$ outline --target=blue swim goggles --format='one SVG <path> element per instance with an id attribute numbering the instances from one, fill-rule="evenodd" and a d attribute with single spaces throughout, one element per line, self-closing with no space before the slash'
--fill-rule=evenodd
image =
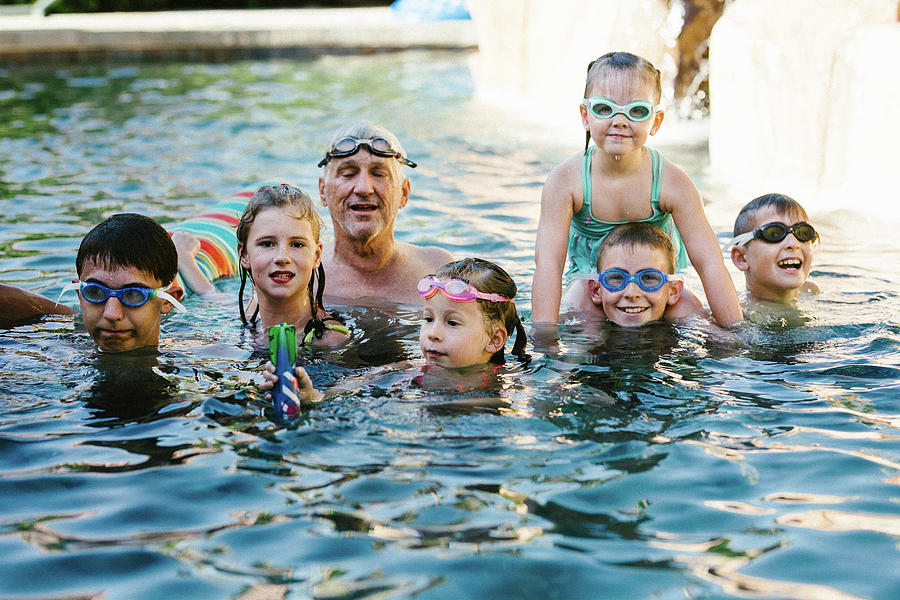
<path id="1" fill-rule="evenodd" d="M 614 117 L 617 114 L 623 114 L 628 120 L 636 122 L 641 122 L 650 118 L 657 107 L 648 101 L 634 101 L 622 106 L 608 99 L 600 97 L 583 98 L 583 104 L 595 117 L 605 119 Z"/>
<path id="2" fill-rule="evenodd" d="M 623 290 L 633 281 L 638 287 L 646 292 L 655 292 L 671 281 L 681 281 L 680 277 L 667 274 L 655 268 L 642 269 L 633 274 L 624 269 L 612 268 L 597 274 L 587 274 L 579 278 L 597 280 L 607 290 L 611 292 L 618 292 Z"/>
<path id="3" fill-rule="evenodd" d="M 168 301 L 182 312 L 187 312 L 183 305 L 171 295 L 165 291 L 164 287 L 155 289 L 146 287 L 135 286 L 113 289 L 98 283 L 92 282 L 78 281 L 69 283 L 64 286 L 57 301 L 68 291 L 79 290 L 83 299 L 90 303 L 99 304 L 106 302 L 110 296 L 115 297 L 124 305 L 133 308 L 141 307 L 152 299 L 158 297 Z"/>

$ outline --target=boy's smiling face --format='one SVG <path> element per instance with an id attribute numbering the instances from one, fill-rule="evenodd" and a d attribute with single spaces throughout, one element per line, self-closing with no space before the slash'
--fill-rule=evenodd
<path id="1" fill-rule="evenodd" d="M 661 319 L 667 307 L 677 302 L 683 289 L 681 281 L 670 281 L 654 292 L 646 292 L 634 282 L 630 282 L 623 290 L 616 292 L 609 291 L 596 280 L 590 280 L 588 286 L 593 303 L 602 307 L 607 319 L 623 327 L 638 327 Z M 642 245 L 632 245 L 619 244 L 606 249 L 603 253 L 602 262 L 598 265 L 601 272 L 614 268 L 622 269 L 633 275 L 643 269 L 654 268 L 668 274 L 668 263 L 665 252 Z"/>
<path id="2" fill-rule="evenodd" d="M 111 296 L 101 303 L 92 303 L 85 300 L 79 291 L 79 298 L 84 322 L 88 332 L 102 350 L 110 352 L 121 352 L 158 344 L 161 315 L 169 312 L 173 307 L 169 302 L 159 298 L 153 298 L 140 307 L 130 307 L 125 305 L 117 298 Z M 102 262 L 96 262 L 92 259 L 85 259 L 78 277 L 81 281 L 97 283 L 112 289 L 118 289 L 126 287 L 144 287 L 156 289 L 164 284 L 153 276 L 134 267 L 122 268 L 113 268 Z"/>
<path id="3" fill-rule="evenodd" d="M 801 242 L 791 232 L 781 242 L 771 243 L 757 239 L 753 239 L 745 245 L 733 247 L 731 251 L 731 258 L 736 267 L 744 272 L 747 290 L 760 299 L 780 301 L 788 301 L 796 298 L 807 279 L 812 266 L 813 254 L 813 241 Z M 790 226 L 803 220 L 800 216 L 792 216 L 769 206 L 757 212 L 753 217 L 751 231 L 765 224 L 777 222 Z"/>

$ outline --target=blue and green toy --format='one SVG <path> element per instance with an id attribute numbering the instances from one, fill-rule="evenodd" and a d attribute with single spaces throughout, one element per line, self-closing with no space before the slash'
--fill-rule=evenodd
<path id="1" fill-rule="evenodd" d="M 290 421 L 300 416 L 301 411 L 298 382 L 294 374 L 294 369 L 297 358 L 297 336 L 295 326 L 286 323 L 282 323 L 268 328 L 270 359 L 275 366 L 278 379 L 271 393 L 274 411 L 277 418 L 283 421 Z"/>

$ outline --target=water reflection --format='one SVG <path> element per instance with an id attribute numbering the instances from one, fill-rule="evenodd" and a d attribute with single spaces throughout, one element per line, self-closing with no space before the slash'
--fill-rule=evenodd
<path id="1" fill-rule="evenodd" d="M 80 396 L 91 411 L 91 425 L 99 427 L 118 427 L 134 422 L 146 422 L 170 415 L 166 408 L 174 402 L 180 401 L 176 386 L 156 372 L 159 367 L 159 353 L 154 346 L 125 353 L 113 354 L 98 352 L 91 366 L 95 369 L 96 375 L 89 388 Z M 174 411 L 174 416 L 181 416 L 190 411 L 183 408 Z"/>
<path id="2" fill-rule="evenodd" d="M 625 330 L 602 323 L 567 322 L 557 352 L 531 348 L 531 361 L 508 361 L 485 392 L 395 387 L 407 374 L 377 375 L 396 360 L 418 360 L 418 307 L 336 308 L 353 326 L 353 343 L 335 350 L 303 352 L 304 363 L 323 389 L 354 378 L 359 384 L 310 411 L 290 429 L 272 422 L 253 385 L 264 357 L 235 319 L 234 307 L 213 307 L 189 297 L 190 316 L 165 319 L 159 353 L 118 357 L 94 354 L 89 337 L 68 317 L 0 330 L 0 541 L 4 550 L 0 587 L 33 597 L 251 597 L 253 592 L 314 597 L 595 597 L 600 589 L 608 597 L 895 597 L 896 526 L 900 418 L 896 409 L 900 348 L 897 277 L 888 267 L 894 227 L 847 214 L 812 214 L 824 240 L 813 276 L 824 292 L 731 333 L 692 323 Z M 0 77 L 11 91 L 0 102 L 10 119 L 0 124 L 0 279 L 54 296 L 72 273 L 74 252 L 83 233 L 109 213 L 128 208 L 172 222 L 260 181 L 289 181 L 314 191 L 321 145 L 339 123 L 362 115 L 395 128 L 420 167 L 413 174 L 413 196 L 397 222 L 398 238 L 494 259 L 515 277 L 522 293 L 516 301 L 526 322 L 540 186 L 551 166 L 573 151 L 536 123 L 473 103 L 465 57 L 439 52 L 400 55 L 218 64 L 88 65 L 70 69 L 8 67 Z M 725 239 L 738 206 L 756 195 L 707 179 L 705 149 L 696 145 L 664 148 L 702 187 L 713 228 Z M 237 296 L 235 281 L 224 281 L 219 289 Z"/>

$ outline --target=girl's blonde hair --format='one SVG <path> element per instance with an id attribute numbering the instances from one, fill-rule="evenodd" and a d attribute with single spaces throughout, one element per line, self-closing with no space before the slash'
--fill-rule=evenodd
<path id="1" fill-rule="evenodd" d="M 475 300 L 487 324 L 498 322 L 503 324 L 509 337 L 515 330 L 515 341 L 512 352 L 519 357 L 523 355 L 526 342 L 526 335 L 513 300 L 517 292 L 516 284 L 506 271 L 494 263 L 478 258 L 467 258 L 442 265 L 434 275 L 442 279 L 456 278 L 468 282 L 481 292 L 498 294 L 511 300 L 507 302 L 497 302 L 479 299 Z M 491 362 L 498 363 L 504 362 L 505 348 L 500 348 L 491 358 Z"/>
<path id="2" fill-rule="evenodd" d="M 310 197 L 297 187 L 287 184 L 281 184 L 277 186 L 264 185 L 254 193 L 243 213 L 237 226 L 236 233 L 239 247 L 246 251 L 250 230 L 259 212 L 268 208 L 285 208 L 291 210 L 295 219 L 309 222 L 315 243 L 319 244 L 324 222 L 316 210 Z M 319 339 L 324 331 L 324 325 L 319 314 L 324 311 L 322 299 L 325 283 L 325 268 L 321 264 L 311 275 L 308 285 L 308 291 L 312 316 L 306 327 L 305 333 L 314 328 Z M 241 265 L 240 270 L 241 283 L 239 294 L 239 309 L 242 322 L 245 326 L 257 319 L 259 311 L 258 303 L 254 313 L 248 319 L 245 313 L 243 295 L 247 279 L 253 280 L 253 274 Z"/>

